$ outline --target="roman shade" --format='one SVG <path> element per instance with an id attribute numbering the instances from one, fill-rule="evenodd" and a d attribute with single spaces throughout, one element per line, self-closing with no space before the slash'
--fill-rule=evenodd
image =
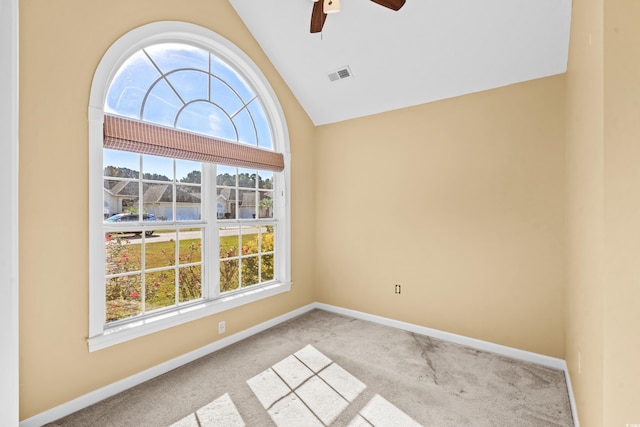
<path id="1" fill-rule="evenodd" d="M 203 135 L 112 115 L 104 115 L 104 139 L 103 146 L 106 148 L 180 159 L 215 163 L 233 166 L 280 172 L 284 169 L 284 159 L 282 154 L 234 142 L 227 141 Z"/>

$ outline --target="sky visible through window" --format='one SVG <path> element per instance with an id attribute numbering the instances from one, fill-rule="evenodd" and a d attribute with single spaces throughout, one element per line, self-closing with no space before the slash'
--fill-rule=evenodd
<path id="1" fill-rule="evenodd" d="M 105 105 L 106 113 L 144 121 L 269 150 L 274 150 L 272 136 L 265 110 L 255 92 L 235 70 L 204 49 L 184 44 L 164 43 L 142 49 L 130 57 L 119 70 L 110 85 Z M 137 155 L 105 149 L 104 165 L 117 165 L 139 171 L 139 159 Z M 172 166 L 161 157 L 144 156 L 144 170 L 170 177 L 174 176 Z M 188 171 L 176 170 L 177 180 L 194 170 L 192 163 Z M 175 167 L 187 166 L 190 162 L 179 163 Z"/>
<path id="2" fill-rule="evenodd" d="M 136 153 L 107 149 L 103 149 L 103 163 L 105 167 L 115 165 L 119 167 L 128 169 L 139 172 L 140 170 L 140 155 Z M 173 180 L 174 175 L 172 159 L 163 157 L 148 155 L 142 155 L 143 169 L 145 174 L 153 174 L 166 177 L 170 180 Z M 175 176 L 176 181 L 180 181 L 186 178 L 192 171 L 201 171 L 201 166 L 199 162 L 176 159 Z"/>

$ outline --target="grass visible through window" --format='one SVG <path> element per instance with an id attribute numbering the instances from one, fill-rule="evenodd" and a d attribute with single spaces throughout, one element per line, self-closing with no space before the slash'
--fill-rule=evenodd
<path id="1" fill-rule="evenodd" d="M 202 298 L 202 242 L 201 238 L 191 239 L 180 239 L 177 245 L 174 238 L 154 242 L 152 238 L 146 238 L 144 248 L 144 268 L 142 268 L 142 241 L 140 236 L 128 236 L 120 234 L 106 234 L 106 243 L 106 321 L 111 322 L 139 315 L 143 313 L 175 306 L 180 303 Z M 274 236 L 272 228 L 263 232 L 243 235 L 240 247 L 238 235 L 220 236 L 220 293 L 238 289 L 241 282 L 244 287 L 266 282 L 274 279 Z M 178 294 L 176 299 L 176 273 L 178 277 Z M 143 276 L 145 285 L 144 294 L 142 290 Z M 163 233 L 156 233 L 162 238 Z M 176 247 L 178 252 L 176 259 Z"/>
<path id="2" fill-rule="evenodd" d="M 143 310 L 142 278 L 145 277 L 144 312 L 175 306 L 179 302 L 191 301 L 202 297 L 202 256 L 201 239 L 180 239 L 178 246 L 178 257 L 176 261 L 176 243 L 174 239 L 155 242 L 147 240 L 145 247 L 145 271 L 142 271 L 142 249 L 141 241 L 130 237 L 115 234 L 106 236 L 106 275 L 117 275 L 106 280 L 106 321 L 110 322 L 142 314 Z M 176 302 L 176 272 L 178 276 L 178 297 Z"/>

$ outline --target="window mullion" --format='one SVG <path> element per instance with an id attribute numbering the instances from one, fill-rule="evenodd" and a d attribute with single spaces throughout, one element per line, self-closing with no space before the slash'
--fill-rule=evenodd
<path id="1" fill-rule="evenodd" d="M 179 260 L 180 256 L 179 252 L 180 248 L 180 234 L 181 230 L 176 228 L 176 237 L 174 243 L 174 275 L 175 297 L 175 305 L 177 306 L 180 302 L 180 294 L 179 296 L 180 288 L 180 271 Z M 175 206 L 175 200 L 174 203 Z"/>
<path id="2" fill-rule="evenodd" d="M 140 294 L 141 300 L 141 314 L 145 314 L 147 310 L 146 305 L 146 274 L 147 276 L 146 269 L 146 244 L 145 240 L 146 238 L 145 233 L 146 232 L 142 231 L 141 238 L 141 270 L 142 268 L 141 275 L 141 290 Z"/>
<path id="3" fill-rule="evenodd" d="M 141 302 L 140 300 L 141 313 L 143 316 L 146 312 L 146 274 L 145 270 L 146 262 L 145 253 L 146 255 L 145 238 L 145 229 L 142 227 L 141 240 L 140 244 L 141 246 L 141 264 L 140 283 L 141 287 L 140 294 Z M 143 179 L 144 175 L 143 171 L 144 163 L 143 157 L 141 154 L 139 157 L 140 162 L 138 182 L 139 191 L 138 196 L 138 222 L 142 219 L 141 215 L 143 214 L 144 208 L 144 186 Z"/>
<path id="4" fill-rule="evenodd" d="M 216 165 L 211 163 L 203 163 L 202 179 L 203 217 L 206 223 L 211 225 L 204 230 L 203 237 L 205 239 L 202 257 L 203 263 L 203 275 L 205 278 L 203 285 L 203 296 L 205 295 L 210 299 L 214 299 L 220 294 L 219 287 L 220 268 L 219 263 L 220 244 L 219 239 L 219 226 L 217 218 L 217 185 L 216 187 L 217 174 Z"/>
<path id="5" fill-rule="evenodd" d="M 176 165 L 176 161 L 177 160 L 173 159 L 172 166 L 173 166 L 172 189 L 172 216 L 173 220 L 177 222 L 178 221 L 177 214 L 177 180 Z"/>
<path id="6" fill-rule="evenodd" d="M 260 225 L 258 228 L 258 257 L 257 255 L 258 261 L 258 283 L 262 283 L 262 228 Z"/>
<path id="7" fill-rule="evenodd" d="M 242 245 L 242 233 L 243 231 L 242 224 L 236 221 L 238 229 L 237 251 L 238 273 L 238 289 L 243 289 L 242 262 L 242 252 L 243 254 Z M 239 205 L 237 210 L 239 213 Z M 239 195 L 239 190 L 238 193 Z"/>

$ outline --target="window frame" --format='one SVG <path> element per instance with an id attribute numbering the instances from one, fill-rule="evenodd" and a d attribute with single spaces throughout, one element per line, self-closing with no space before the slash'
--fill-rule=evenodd
<path id="1" fill-rule="evenodd" d="M 148 24 L 130 31 L 117 40 L 105 53 L 96 70 L 92 84 L 88 110 L 89 132 L 89 326 L 88 348 L 91 352 L 139 337 L 291 290 L 290 205 L 290 146 L 285 117 L 274 91 L 256 64 L 241 50 L 227 39 L 208 29 L 189 23 L 173 21 L 165 21 Z M 151 316 L 111 326 L 105 323 L 104 255 L 103 214 L 103 130 L 105 101 L 110 84 L 119 69 L 129 57 L 141 49 L 155 44 L 168 42 L 185 43 L 208 50 L 226 62 L 243 76 L 260 97 L 273 134 L 274 151 L 282 153 L 285 167 L 283 171 L 273 175 L 277 192 L 274 196 L 274 219 L 278 222 L 275 251 L 278 255 L 275 268 L 277 276 L 275 281 L 265 285 L 258 285 L 219 295 L 216 299 L 205 299 L 201 302 Z M 214 249 L 218 246 L 217 229 L 225 224 L 219 224 L 214 211 L 209 213 L 208 238 Z M 216 285 L 218 275 L 213 267 L 209 272 Z M 215 193 L 215 177 L 209 185 Z M 205 265 L 217 265 L 212 260 Z"/>

